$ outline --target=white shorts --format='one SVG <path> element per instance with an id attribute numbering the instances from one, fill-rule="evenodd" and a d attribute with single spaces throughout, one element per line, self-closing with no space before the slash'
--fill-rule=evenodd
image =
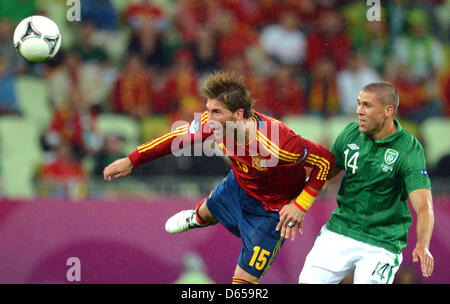
<path id="1" fill-rule="evenodd" d="M 350 272 L 354 271 L 354 284 L 392 284 L 395 275 L 402 261 L 402 254 L 395 254 L 383 248 L 371 245 L 331 231 L 324 225 L 305 261 L 305 263 L 299 277 L 299 283 L 320 284 L 339 284 Z"/>

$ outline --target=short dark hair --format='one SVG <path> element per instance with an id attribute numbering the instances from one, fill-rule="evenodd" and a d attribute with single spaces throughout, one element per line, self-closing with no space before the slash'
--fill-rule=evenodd
<path id="1" fill-rule="evenodd" d="M 394 109 L 394 115 L 396 114 L 399 104 L 399 96 L 397 91 L 395 87 L 391 83 L 384 81 L 371 83 L 363 87 L 362 91 L 374 93 L 376 94 L 379 101 L 385 105 L 393 105 Z"/>
<path id="2" fill-rule="evenodd" d="M 232 113 L 239 109 L 244 109 L 244 118 L 249 118 L 253 113 L 252 108 L 255 103 L 251 96 L 250 91 L 245 84 L 243 77 L 236 72 L 233 71 L 229 72 L 215 72 L 207 79 L 201 90 L 201 95 L 207 99 L 215 99 L 223 103 Z"/>

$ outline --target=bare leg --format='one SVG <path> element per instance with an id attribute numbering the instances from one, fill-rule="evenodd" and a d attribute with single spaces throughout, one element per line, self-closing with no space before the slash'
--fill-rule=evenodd
<path id="1" fill-rule="evenodd" d="M 259 282 L 259 278 L 256 277 L 248 273 L 244 270 L 238 265 L 237 264 L 233 277 L 233 284 L 256 284 Z"/>
<path id="2" fill-rule="evenodd" d="M 214 217 L 208 208 L 207 209 L 206 199 L 200 201 L 196 208 L 197 221 L 201 224 L 205 224 L 206 223 L 210 224 L 214 224 L 218 222 Z"/>

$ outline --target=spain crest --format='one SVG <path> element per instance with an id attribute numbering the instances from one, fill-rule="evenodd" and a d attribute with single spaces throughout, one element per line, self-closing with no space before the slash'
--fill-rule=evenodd
<path id="1" fill-rule="evenodd" d="M 265 159 L 258 155 L 256 156 L 252 156 L 252 166 L 259 171 L 262 171 L 267 170 L 266 164 L 265 163 Z"/>

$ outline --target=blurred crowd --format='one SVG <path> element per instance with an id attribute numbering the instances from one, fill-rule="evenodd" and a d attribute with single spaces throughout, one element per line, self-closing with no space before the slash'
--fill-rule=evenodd
<path id="1" fill-rule="evenodd" d="M 47 155 L 39 172 L 39 178 L 56 181 L 71 179 L 85 180 L 89 175 L 101 175 L 104 166 L 123 154 L 120 149 L 123 139 L 119 136 L 102 137 L 98 130 L 97 118 L 104 113 L 115 113 L 130 117 L 142 124 L 150 117 L 163 117 L 169 124 L 178 120 L 191 121 L 192 113 L 204 110 L 204 102 L 198 94 L 204 77 L 216 70 L 235 70 L 243 74 L 256 102 L 255 110 L 279 119 L 289 115 L 315 115 L 326 118 L 336 115 L 352 115 L 356 108 L 356 99 L 362 86 L 373 81 L 386 80 L 394 84 L 400 95 L 399 118 L 412 124 L 420 124 L 429 117 L 439 116 L 450 117 L 450 83 L 449 40 L 450 0 L 394 0 L 381 2 L 380 21 L 367 21 L 367 1 L 307 0 L 177 0 L 81 0 L 81 22 L 67 21 L 64 15 L 57 19 L 64 35 L 63 48 L 55 58 L 44 64 L 29 64 L 19 57 L 11 41 L 16 23 L 27 16 L 39 14 L 55 19 L 55 7 L 71 8 L 62 0 L 12 0 L 0 2 L 0 115 L 21 115 L 20 103 L 15 92 L 15 81 L 24 74 L 44 79 L 49 90 L 52 114 L 42 138 L 42 146 Z M 86 170 L 80 161 L 87 157 L 94 159 L 93 170 Z M 140 142 L 149 140 L 143 133 Z"/>

